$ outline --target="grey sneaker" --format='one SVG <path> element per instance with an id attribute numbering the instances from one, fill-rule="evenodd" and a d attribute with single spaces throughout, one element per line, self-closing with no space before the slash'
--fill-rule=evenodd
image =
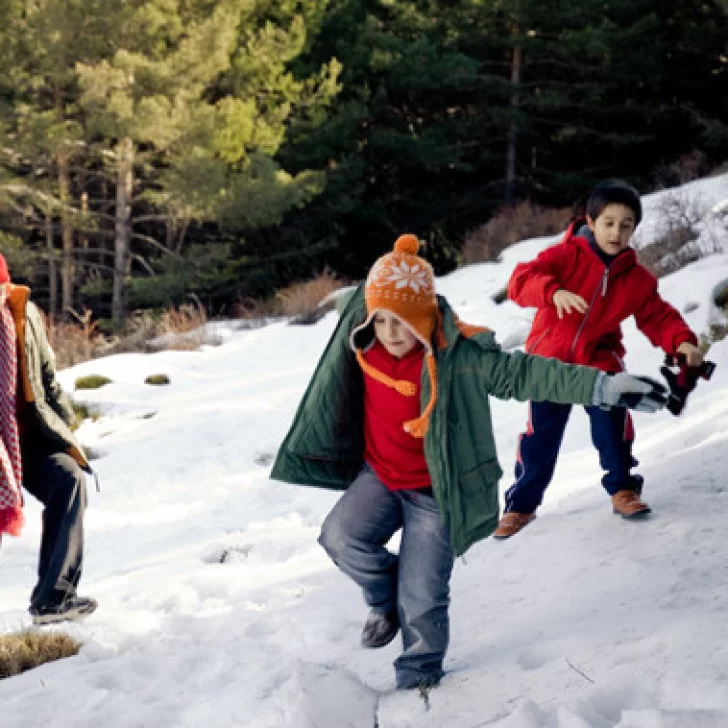
<path id="1" fill-rule="evenodd" d="M 361 639 L 361 643 L 363 647 L 371 649 L 383 647 L 391 642 L 396 635 L 399 629 L 399 619 L 396 611 L 390 612 L 385 612 L 376 608 L 371 610 L 363 629 Z"/>
<path id="2" fill-rule="evenodd" d="M 41 606 L 31 606 L 29 610 L 35 625 L 42 625 L 65 621 L 70 621 L 82 619 L 94 612 L 98 605 L 96 600 L 92 598 L 74 596 L 69 598 L 58 604 L 45 605 Z"/>

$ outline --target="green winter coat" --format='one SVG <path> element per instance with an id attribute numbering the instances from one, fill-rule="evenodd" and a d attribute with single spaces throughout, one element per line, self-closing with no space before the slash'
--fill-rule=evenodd
<path id="1" fill-rule="evenodd" d="M 69 400 L 62 390 L 55 376 L 55 359 L 46 337 L 45 328 L 38 309 L 29 299 L 30 291 L 26 286 L 11 285 L 7 303 L 15 322 L 19 348 L 19 357 L 18 361 L 25 405 L 24 415 L 52 450 L 66 452 L 83 468 L 90 473 L 90 467 L 81 447 L 72 433 L 70 426 L 76 418 Z"/>
<path id="2" fill-rule="evenodd" d="M 437 398 L 424 443 L 425 454 L 431 476 L 434 493 L 457 555 L 463 554 L 472 544 L 490 535 L 497 526 L 499 515 L 498 481 L 503 473 L 497 458 L 488 396 L 506 399 L 589 404 L 598 370 L 516 352 L 511 354 L 502 351 L 490 331 L 481 329 L 469 337 L 462 332 L 475 327 L 463 327 L 444 298 L 437 296 L 441 316 L 434 339 L 441 344 L 435 351 L 437 370 Z M 362 284 L 349 301 L 308 385 L 290 430 L 279 451 L 270 478 L 296 484 L 345 490 L 363 466 L 363 374 L 350 347 L 350 333 L 367 318 Z M 421 399 L 423 409 L 429 399 L 431 383 L 423 367 Z"/>

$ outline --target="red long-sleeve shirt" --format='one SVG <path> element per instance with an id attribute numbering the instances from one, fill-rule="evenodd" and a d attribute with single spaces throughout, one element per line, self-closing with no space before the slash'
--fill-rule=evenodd
<path id="1" fill-rule="evenodd" d="M 378 341 L 363 355 L 368 364 L 394 379 L 412 382 L 416 387 L 416 395 L 407 397 L 392 388 L 373 379 L 365 374 L 364 407 L 365 459 L 380 480 L 391 490 L 405 490 L 429 487 L 432 483 L 425 458 L 423 440 L 406 433 L 402 426 L 405 421 L 417 418 L 420 414 L 421 374 L 424 357 L 424 349 L 420 344 L 400 359 L 390 355 Z"/>

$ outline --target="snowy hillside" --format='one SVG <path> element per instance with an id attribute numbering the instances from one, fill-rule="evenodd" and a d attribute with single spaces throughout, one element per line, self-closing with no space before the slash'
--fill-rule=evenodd
<path id="1" fill-rule="evenodd" d="M 452 641 L 445 667 L 448 674 L 426 702 L 415 692 L 394 693 L 392 662 L 399 652 L 399 640 L 379 651 L 360 649 L 359 632 L 367 613 L 356 587 L 335 569 L 316 542 L 321 521 L 338 494 L 269 481 L 270 464 L 337 317 L 332 312 L 312 328 L 278 324 L 245 332 L 233 324 L 213 324 L 224 344 L 199 351 L 120 355 L 82 364 L 60 374 L 69 393 L 78 375 L 103 374 L 114 383 L 73 397 L 101 407 L 102 416 L 79 429 L 80 440 L 101 456 L 93 462 L 102 486 L 98 494 L 89 480 L 86 565 L 80 593 L 98 597 L 100 609 L 84 623 L 64 628 L 85 641 L 79 655 L 0 682 L 0 726 L 72 728 L 374 728 L 479 728 L 725 728 L 728 724 L 728 339 L 713 346 L 708 357 L 719 365 L 713 380 L 698 386 L 684 415 L 637 415 L 635 448 L 653 517 L 641 523 L 626 522 L 612 515 L 583 411 L 574 410 L 554 481 L 536 521 L 511 541 L 481 541 L 456 563 L 452 584 Z M 439 280 L 438 287 L 465 321 L 491 326 L 504 346 L 516 346 L 525 339 L 533 312 L 493 300 L 517 262 L 531 258 L 551 240 L 538 239 L 507 249 L 501 262 L 465 268 Z M 0 556 L 0 627 L 7 633 L 28 625 L 27 600 L 33 584 L 40 532 L 40 508 L 28 497 L 26 528 L 21 539 L 4 539 Z M 709 304 L 711 288 L 728 277 L 728 240 L 723 249 L 662 280 L 660 290 L 698 332 L 706 332 L 715 315 Z M 517 435 L 525 425 L 526 405 L 493 401 L 503 489 L 509 486 Z M 625 327 L 630 372 L 656 375 L 663 356 L 630 324 Z M 728 195 L 727 176 L 686 186 L 682 190 L 716 211 Z M 637 243 L 644 246 L 659 229 L 659 194 L 645 198 L 646 218 Z M 716 250 L 712 218 L 705 217 L 703 244 Z M 147 387 L 146 375 L 167 373 L 170 387 Z"/>

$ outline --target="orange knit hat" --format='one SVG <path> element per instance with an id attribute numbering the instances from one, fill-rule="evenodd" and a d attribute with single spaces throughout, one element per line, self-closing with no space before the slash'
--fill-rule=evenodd
<path id="1" fill-rule="evenodd" d="M 359 363 L 365 373 L 380 382 L 395 389 L 405 396 L 415 396 L 416 388 L 413 383 L 402 380 L 393 380 L 366 362 L 361 351 L 353 343 L 357 332 L 368 326 L 377 311 L 383 309 L 391 312 L 407 325 L 426 350 L 425 360 L 431 382 L 431 396 L 426 408 L 418 418 L 405 422 L 403 428 L 414 437 L 421 438 L 426 434 L 430 415 L 436 400 L 436 368 L 431 341 L 438 315 L 438 306 L 435 291 L 434 273 L 430 264 L 418 256 L 419 242 L 415 235 L 406 234 L 399 237 L 395 243 L 393 252 L 379 258 L 370 271 L 365 286 L 365 298 L 368 316 L 366 321 L 352 332 L 352 345 Z"/>

